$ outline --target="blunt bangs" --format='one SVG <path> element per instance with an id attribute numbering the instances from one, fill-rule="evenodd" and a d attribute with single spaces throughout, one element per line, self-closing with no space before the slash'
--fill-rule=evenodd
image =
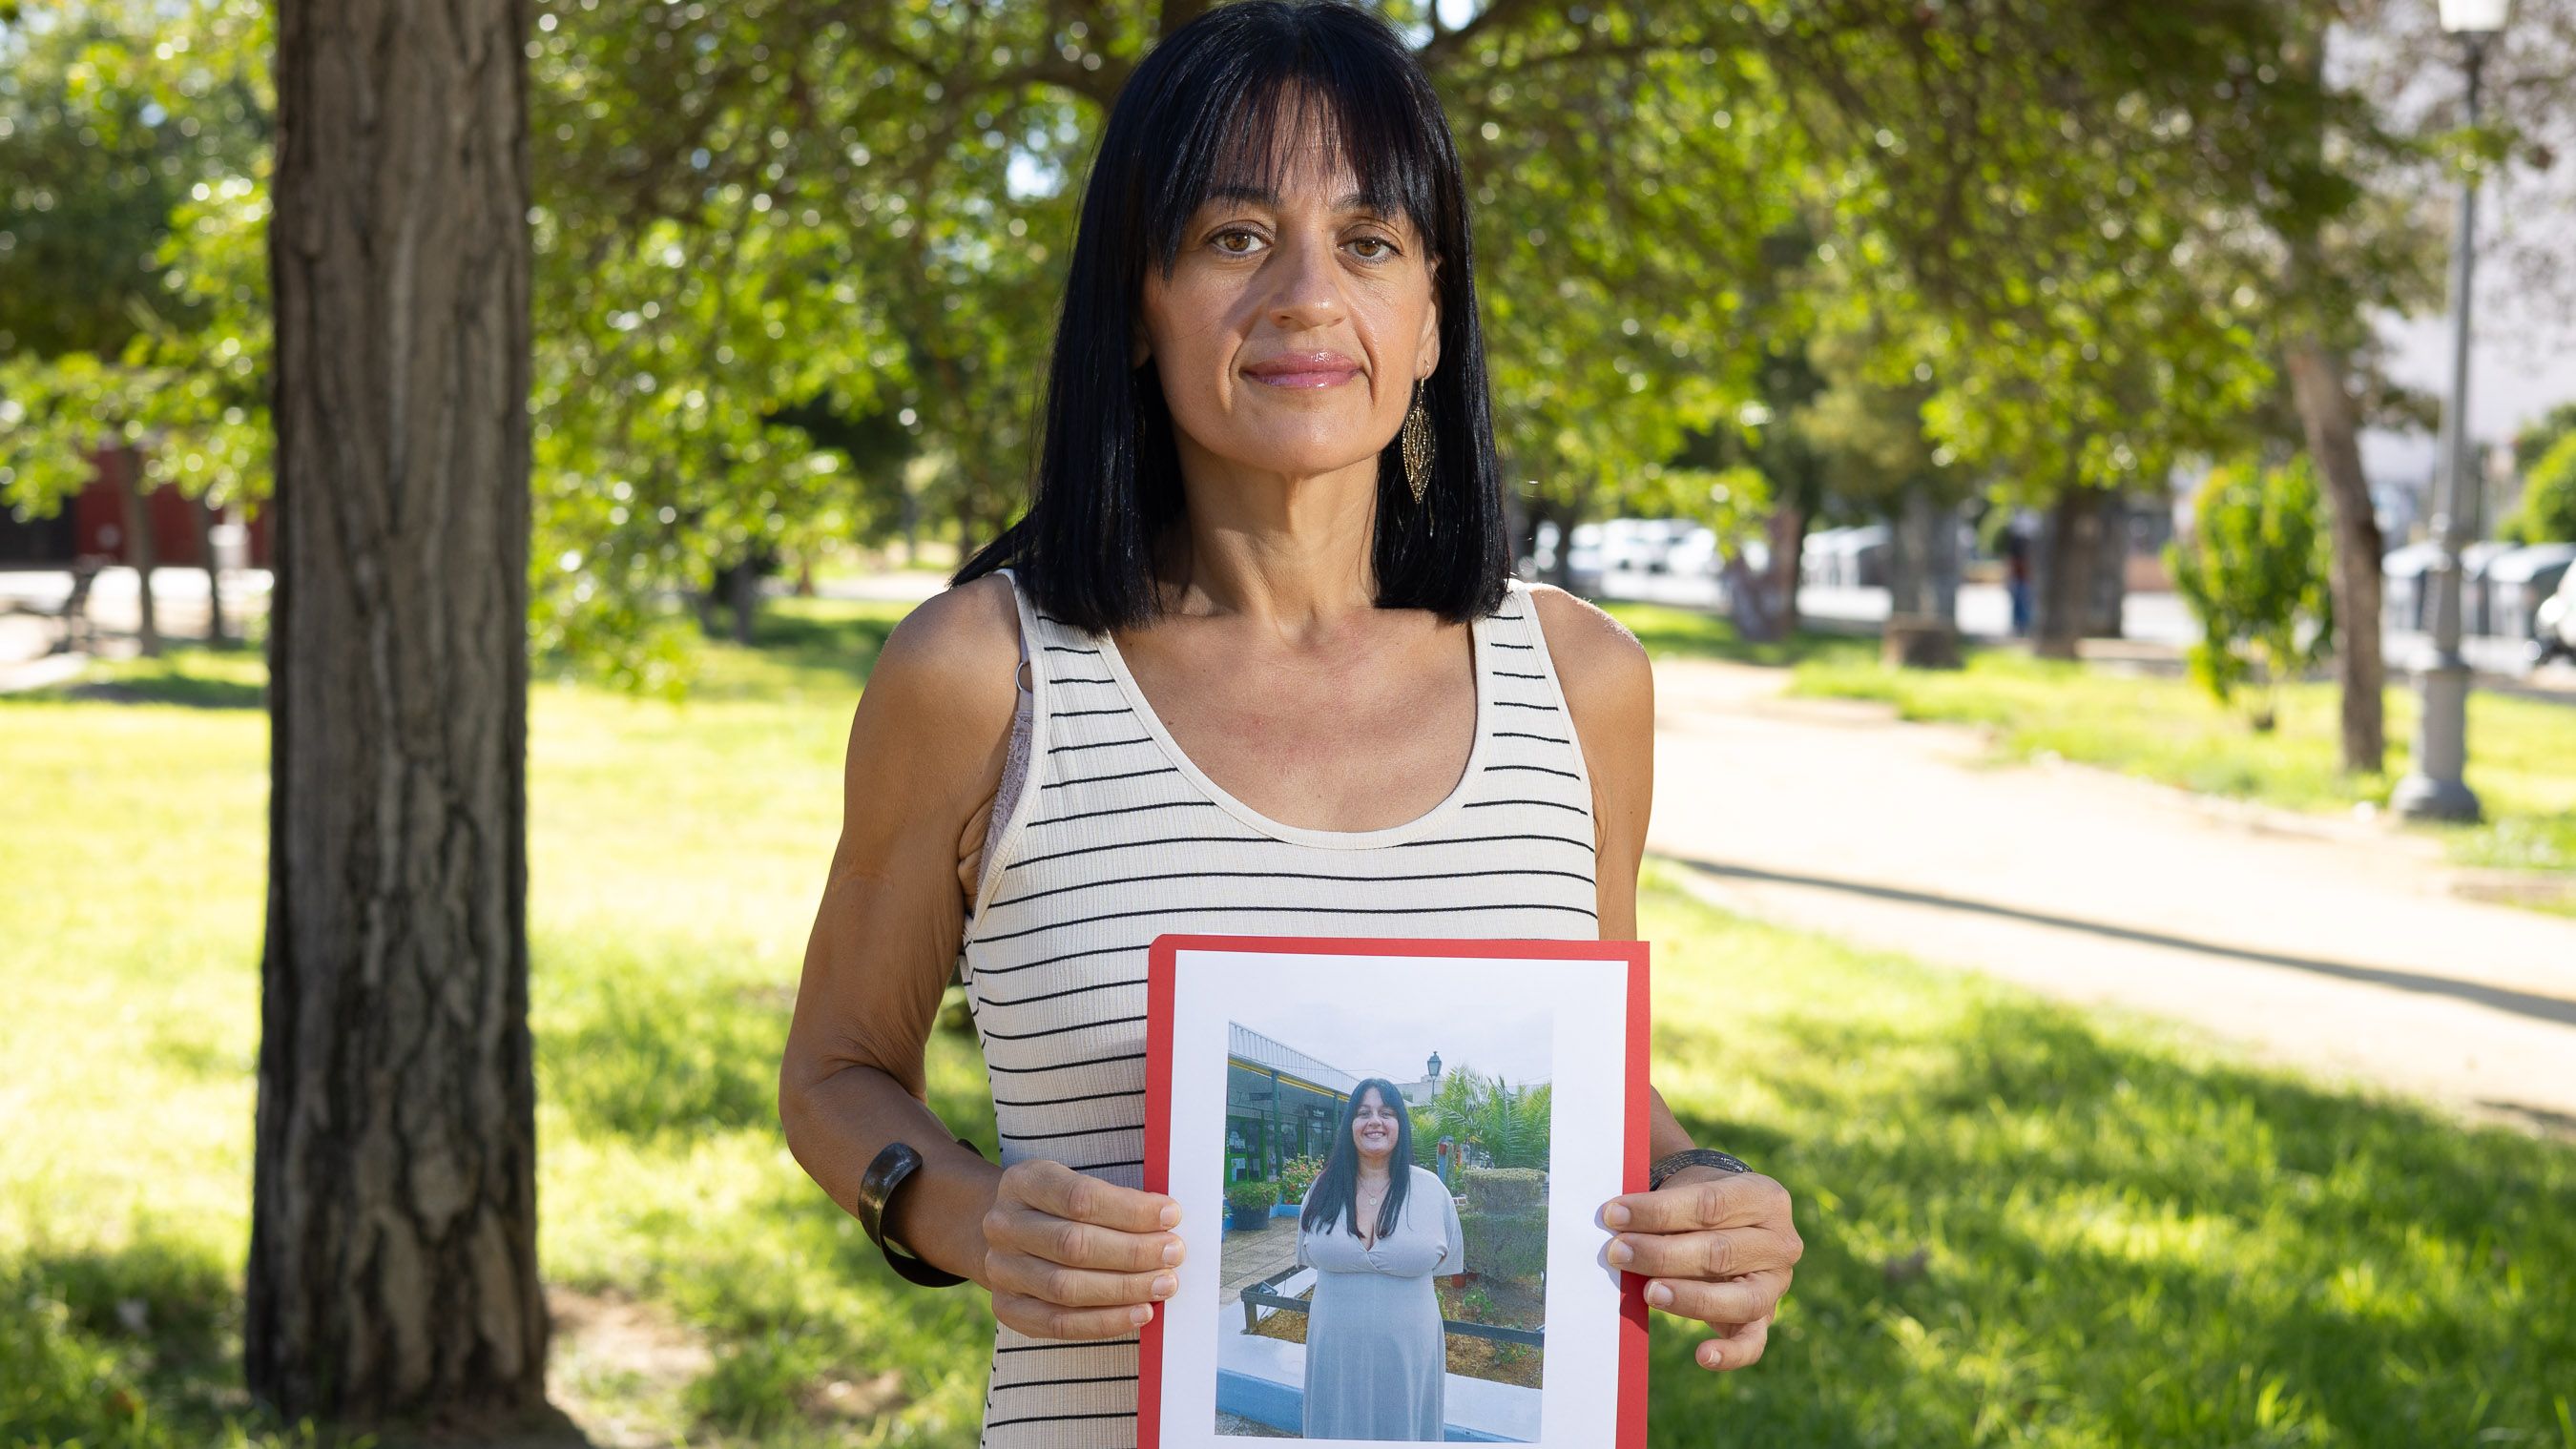
<path id="1" fill-rule="evenodd" d="M 1047 614 L 1094 633 L 1143 625 L 1159 612 L 1152 546 L 1187 510 L 1157 361 L 1128 365 L 1148 265 L 1172 275 L 1188 223 L 1209 200 L 1280 192 L 1311 130 L 1327 174 L 1347 164 L 1365 208 L 1410 223 L 1433 269 L 1442 357 L 1421 391 L 1435 439 L 1431 480 L 1419 505 L 1406 484 L 1396 439 L 1380 450 L 1372 560 L 1381 608 L 1426 608 L 1455 624 L 1492 613 L 1503 600 L 1511 563 L 1491 422 L 1463 175 L 1443 108 L 1407 44 L 1383 19 L 1342 0 L 1235 0 L 1182 25 L 1149 52 L 1118 93 L 1086 183 L 1051 357 L 1028 510 L 952 575 L 954 585 L 1011 565 Z"/>

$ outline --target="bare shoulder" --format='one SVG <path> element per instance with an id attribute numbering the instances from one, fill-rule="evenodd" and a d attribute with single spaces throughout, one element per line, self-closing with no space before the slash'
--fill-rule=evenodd
<path id="1" fill-rule="evenodd" d="M 1651 663 L 1645 647 L 1625 625 L 1595 604 L 1549 583 L 1530 583 L 1529 588 L 1568 707 L 1575 713 L 1577 732 L 1591 736 L 1643 726 L 1651 734 L 1653 684 Z M 1605 730 L 1594 730 L 1587 721 L 1598 716 Z"/>
<path id="2" fill-rule="evenodd" d="M 1652 810 L 1654 761 L 1654 691 L 1651 661 L 1642 643 L 1623 624 L 1596 605 L 1549 584 L 1529 586 L 1590 782 L 1594 808 L 1599 923 L 1604 940 L 1634 938 L 1636 881 Z"/>
<path id="3" fill-rule="evenodd" d="M 884 782 L 911 774 L 909 794 L 928 786 L 933 793 L 971 800 L 979 788 L 986 797 L 997 779 L 1017 701 L 1018 615 L 1010 580 L 995 573 L 946 589 L 913 609 L 893 628 L 870 670 L 854 719 L 852 768 Z"/>

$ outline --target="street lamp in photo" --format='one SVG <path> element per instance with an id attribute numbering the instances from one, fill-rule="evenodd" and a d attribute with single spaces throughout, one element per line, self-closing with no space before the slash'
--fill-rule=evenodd
<path id="1" fill-rule="evenodd" d="M 2420 713 L 2410 771 L 2393 789 L 2390 805 L 2401 816 L 2467 822 L 2479 820 L 2482 807 L 2464 780 L 2469 667 L 2462 653 L 2462 559 L 2466 521 L 2475 511 L 2471 492 L 2477 485 L 2468 430 L 2468 383 L 2477 173 L 2471 168 L 2463 177 L 2454 242 L 2450 288 L 2451 384 L 2440 427 L 2441 464 L 2432 525 L 2438 550 L 2429 581 L 2435 586 L 2430 660 L 2418 671 Z M 2487 40 L 2505 24 L 2510 0 L 2440 0 L 2442 28 L 2461 37 L 2464 52 L 2466 123 L 2472 129 L 2478 124 L 2480 75 Z"/>

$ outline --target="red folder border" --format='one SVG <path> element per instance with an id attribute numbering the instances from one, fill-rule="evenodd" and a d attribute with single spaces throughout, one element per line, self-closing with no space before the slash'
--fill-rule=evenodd
<path id="1" fill-rule="evenodd" d="M 1651 1049 L 1648 977 L 1650 942 L 1510 939 L 1300 937 L 1166 933 L 1150 942 L 1144 1190 L 1170 1192 L 1170 1119 L 1173 1068 L 1171 1032 L 1178 950 L 1525 959 L 1624 959 L 1628 965 L 1624 1099 L 1623 1193 L 1645 1192 L 1649 1167 L 1648 1067 Z M 1646 1438 L 1647 1314 L 1641 1275 L 1622 1273 L 1615 1449 L 1642 1449 Z M 1160 1449 L 1160 1403 L 1164 1313 L 1159 1307 L 1140 1331 L 1138 1449 Z"/>

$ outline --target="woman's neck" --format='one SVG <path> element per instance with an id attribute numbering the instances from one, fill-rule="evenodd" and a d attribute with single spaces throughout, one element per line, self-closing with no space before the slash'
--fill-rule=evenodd
<path id="1" fill-rule="evenodd" d="M 1391 1176 L 1391 1159 L 1373 1164 L 1366 1158 L 1361 1158 L 1357 1165 L 1357 1175 L 1360 1182 L 1372 1182 L 1389 1180 Z"/>

